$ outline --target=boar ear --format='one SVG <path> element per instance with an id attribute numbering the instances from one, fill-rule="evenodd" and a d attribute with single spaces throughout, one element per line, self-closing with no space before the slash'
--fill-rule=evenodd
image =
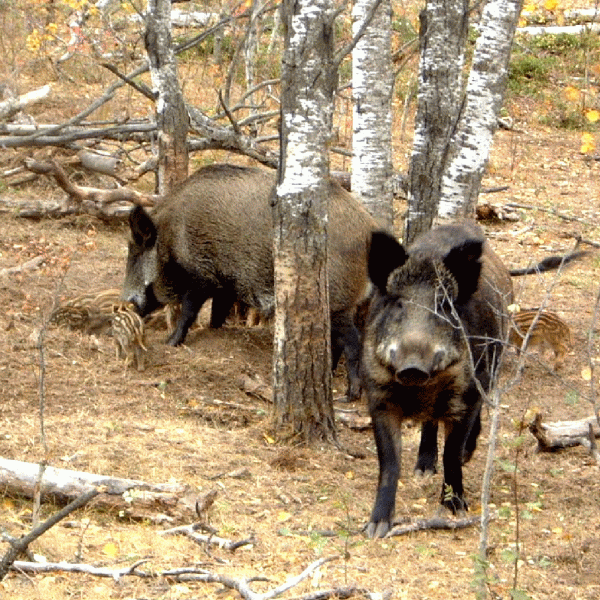
<path id="1" fill-rule="evenodd" d="M 447 254 L 444 260 L 445 265 L 455 278 L 458 286 L 458 296 L 455 301 L 458 304 L 462 304 L 468 301 L 477 288 L 481 271 L 481 258 L 483 241 L 479 240 L 467 240 L 455 247 Z"/>
<path id="2" fill-rule="evenodd" d="M 156 242 L 157 233 L 155 226 L 146 210 L 140 206 L 135 206 L 131 211 L 129 215 L 129 222 L 134 242 L 137 245 L 144 248 L 152 248 Z"/>
<path id="3" fill-rule="evenodd" d="M 388 277 L 391 272 L 405 263 L 408 256 L 402 245 L 391 235 L 384 231 L 376 231 L 372 233 L 368 257 L 368 271 L 369 277 L 375 286 L 383 293 L 385 294 Z"/>

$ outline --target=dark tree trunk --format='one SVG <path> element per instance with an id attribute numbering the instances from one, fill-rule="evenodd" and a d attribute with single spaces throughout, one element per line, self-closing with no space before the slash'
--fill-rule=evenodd
<path id="1" fill-rule="evenodd" d="M 328 204 L 327 191 L 329 172 L 327 149 L 331 130 L 333 93 L 335 88 L 333 65 L 332 5 L 325 0 L 284 0 L 282 7 L 282 19 L 285 25 L 285 47 L 282 66 L 281 137 L 281 158 L 274 214 L 275 230 L 274 243 L 276 304 L 274 366 L 274 421 L 278 436 L 308 442 L 318 439 L 335 440 L 331 380 L 330 331 L 327 266 L 327 226 Z"/>
<path id="2" fill-rule="evenodd" d="M 158 193 L 163 195 L 178 182 L 188 177 L 188 160 L 187 135 L 189 127 L 189 118 L 178 80 L 176 59 L 172 47 L 170 14 L 171 8 L 171 0 L 148 0 L 146 29 L 144 40 L 150 64 L 150 69 L 156 101 L 156 116 L 158 128 Z"/>

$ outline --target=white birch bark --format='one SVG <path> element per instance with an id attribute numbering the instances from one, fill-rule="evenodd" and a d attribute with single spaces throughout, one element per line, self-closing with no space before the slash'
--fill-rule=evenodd
<path id="1" fill-rule="evenodd" d="M 274 250 L 275 271 L 274 378 L 275 426 L 280 437 L 291 436 L 305 440 L 335 438 L 331 382 L 330 335 L 328 297 L 327 256 L 328 185 L 329 165 L 327 149 L 331 133 L 334 81 L 332 70 L 333 41 L 332 36 L 333 7 L 329 0 L 283 0 L 282 17 L 285 24 L 285 48 L 282 61 L 281 150 L 279 181 L 276 192 Z"/>
<path id="2" fill-rule="evenodd" d="M 359 196 L 371 214 L 387 229 L 393 230 L 392 147 L 392 126 L 391 103 L 393 88 L 393 68 L 391 62 L 391 0 L 382 0 L 364 34 L 355 46 L 352 55 L 353 119 L 352 164 L 351 188 Z M 374 0 L 356 0 L 353 7 L 353 35 L 357 34 Z"/>
<path id="3" fill-rule="evenodd" d="M 489 0 L 483 11 L 480 27 L 480 34 L 476 43 L 473 62 L 467 85 L 465 107 L 454 136 L 442 182 L 438 215 L 441 220 L 463 216 L 474 217 L 475 209 L 483 175 L 488 161 L 492 137 L 497 127 L 497 121 L 504 98 L 512 43 L 523 0 Z"/>
<path id="4" fill-rule="evenodd" d="M 148 55 L 153 89 L 156 95 L 156 114 L 158 129 L 158 194 L 163 195 L 176 183 L 187 177 L 188 165 L 187 134 L 189 126 L 189 119 L 178 80 L 176 58 L 172 48 L 171 25 L 171 0 L 147 0 L 146 28 L 144 40 Z"/>
<path id="5" fill-rule="evenodd" d="M 428 0 L 426 8 L 421 12 L 420 53 L 417 108 L 413 146 L 409 174 L 409 204 L 404 236 L 405 242 L 410 243 L 421 233 L 430 229 L 437 212 L 440 196 L 441 181 L 448 144 L 457 121 L 460 110 L 463 87 L 462 75 L 468 19 L 468 0 Z"/>

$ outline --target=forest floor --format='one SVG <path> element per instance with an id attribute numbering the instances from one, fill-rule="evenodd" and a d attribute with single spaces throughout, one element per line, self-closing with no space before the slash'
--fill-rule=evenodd
<path id="1" fill-rule="evenodd" d="M 159 536 L 165 526 L 137 522 L 91 507 L 76 515 L 69 527 L 57 525 L 34 544 L 33 551 L 51 561 L 73 561 L 122 567 L 144 557 L 147 571 L 194 565 L 238 577 L 268 577 L 269 583 L 253 583 L 257 591 L 282 582 L 320 557 L 339 555 L 293 593 L 354 584 L 378 593 L 392 590 L 392 598 L 412 599 L 470 597 L 479 538 L 479 527 L 456 531 L 424 531 L 401 537 L 369 542 L 361 532 L 371 509 L 377 477 L 377 462 L 371 430 L 355 431 L 339 424 L 339 438 L 347 448 L 364 450 L 365 459 L 357 459 L 332 447 L 285 447 L 273 443 L 268 431 L 270 404 L 243 391 L 239 376 L 253 374 L 268 383 L 271 369 L 271 333 L 267 327 L 227 326 L 220 330 L 195 329 L 181 348 L 164 346 L 165 330 L 149 329 L 147 365 L 142 373 L 127 367 L 116 356 L 111 337 L 91 336 L 53 326 L 45 332 L 45 434 L 52 466 L 156 482 L 176 481 L 187 484 L 199 496 L 214 489 L 219 492 L 209 515 L 210 523 L 221 536 L 237 540 L 254 535 L 256 542 L 233 553 L 206 549 L 185 538 Z M 557 276 L 550 274 L 514 279 L 517 301 L 525 308 L 545 303 L 571 326 L 573 346 L 560 370 L 551 372 L 552 357 L 533 353 L 520 380 L 504 394 L 492 500 L 498 515 L 490 526 L 489 586 L 502 598 L 507 598 L 517 573 L 516 587 L 537 599 L 596 599 L 600 594 L 600 487 L 597 467 L 582 447 L 553 454 L 536 454 L 536 442 L 526 431 L 520 439 L 518 426 L 529 409 L 538 408 L 547 422 L 591 416 L 590 388 L 581 371 L 599 356 L 594 306 L 600 280 L 600 265 L 593 247 L 590 253 Z M 5 276 L 0 280 L 0 456 L 34 463 L 44 457 L 40 436 L 40 356 L 36 338 L 56 299 L 122 285 L 126 252 L 126 226 L 108 226 L 88 217 L 33 222 L 5 214 L 0 221 L 0 268 L 17 266 L 38 255 L 45 258 L 39 269 Z M 509 190 L 492 195 L 495 204 L 513 202 L 533 207 L 518 211 L 519 221 L 484 225 L 492 244 L 510 268 L 572 249 L 575 235 L 600 242 L 599 164 L 579 154 L 579 134 L 529 128 L 521 132 L 498 132 L 486 187 L 507 185 Z M 85 575 L 57 573 L 33 576 L 12 573 L 0 586 L 7 598 L 178 598 L 214 596 L 217 586 L 126 577 L 118 582 Z M 418 429 L 407 428 L 404 444 L 404 472 L 398 493 L 397 520 L 429 517 L 437 512 L 440 475 L 420 480 L 411 475 L 418 439 Z M 477 452 L 465 469 L 466 491 L 474 515 L 480 510 L 479 493 L 488 443 L 488 412 Z M 28 530 L 32 503 L 6 495 L 0 505 L 3 526 L 15 536 Z M 513 351 L 507 351 L 503 380 L 511 379 L 516 361 Z M 336 398 L 344 393 L 344 374 L 341 366 L 336 376 Z M 365 416 L 363 403 L 348 405 Z M 49 504 L 42 508 L 46 516 L 57 508 Z M 555 209 L 567 219 L 550 214 Z M 516 546 L 520 557 L 515 569 Z"/>
<path id="2" fill-rule="evenodd" d="M 112 338 L 104 335 L 90 336 L 62 327 L 45 328 L 43 349 L 45 453 L 40 432 L 40 333 L 56 300 L 121 286 L 125 270 L 127 225 L 108 225 L 90 216 L 31 221 L 4 212 L 0 221 L 0 270 L 43 256 L 37 269 L 0 275 L 0 457 L 36 463 L 44 458 L 53 466 L 158 483 L 177 481 L 188 486 L 193 497 L 218 491 L 207 518 L 219 535 L 236 541 L 253 536 L 255 542 L 234 552 L 202 546 L 184 537 L 159 535 L 170 524 L 132 518 L 91 505 L 49 531 L 32 545 L 33 552 L 49 561 L 69 561 L 121 569 L 145 558 L 142 570 L 156 573 L 170 568 L 196 567 L 236 578 L 261 578 L 250 585 L 263 592 L 287 580 L 321 557 L 335 557 L 285 596 L 291 597 L 317 590 L 355 585 L 387 598 L 417 600 L 473 597 L 479 526 L 453 531 L 424 531 L 370 542 L 362 532 L 370 512 L 377 480 L 377 463 L 372 432 L 338 425 L 342 446 L 365 453 L 360 459 L 330 446 L 296 447 L 275 444 L 269 430 L 270 405 L 239 384 L 243 374 L 270 381 L 272 336 L 268 327 L 247 328 L 230 324 L 219 330 L 195 328 L 181 348 L 164 346 L 165 329 L 149 328 L 145 371 L 128 368 L 116 356 Z M 573 420 L 593 415 L 592 388 L 585 374 L 591 360 L 597 369 L 600 352 L 595 305 L 600 283 L 600 264 L 595 246 L 587 246 L 591 253 L 560 273 L 514 279 L 517 303 L 526 308 L 544 304 L 569 324 L 574 342 L 560 370 L 552 371 L 552 356 L 530 353 L 522 376 L 504 392 L 491 500 L 495 516 L 490 526 L 488 584 L 492 597 L 508 599 L 513 589 L 537 600 L 595 600 L 600 597 L 600 482 L 597 465 L 581 446 L 552 454 L 536 453 L 536 440 L 519 426 L 537 409 L 546 421 Z M 581 133 L 543 127 L 528 118 L 529 106 L 511 107 L 517 121 L 515 130 L 497 132 L 484 188 L 507 186 L 505 191 L 481 196 L 480 202 L 520 204 L 516 221 L 482 223 L 492 245 L 510 269 L 570 250 L 578 237 L 600 244 L 600 162 L 580 153 Z M 239 597 L 219 585 L 130 576 L 116 580 L 65 572 L 28 575 L 12 571 L 0 584 L 0 597 L 28 600 L 168 598 Z M 397 497 L 397 521 L 408 522 L 437 515 L 441 474 L 419 479 L 412 475 L 419 429 L 407 426 L 404 437 L 404 469 Z M 489 440 L 489 415 L 486 409 L 477 451 L 463 472 L 472 516 L 480 513 L 480 489 Z M 0 525 L 13 536 L 24 535 L 31 526 L 32 501 L 4 493 L 0 498 Z M 366 417 L 365 403 L 342 404 L 345 379 L 342 365 L 335 376 L 336 405 Z M 45 198 L 63 194 L 47 184 L 16 192 L 2 190 L 2 196 Z M 501 385 L 513 380 L 517 359 L 511 349 L 505 355 Z M 402 171 L 410 151 L 410 139 L 394 146 L 396 167 Z M 41 516 L 49 516 L 58 506 L 45 502 Z M 178 515 L 177 524 L 194 522 L 195 516 Z M 0 556 L 8 546 L 0 541 Z"/>

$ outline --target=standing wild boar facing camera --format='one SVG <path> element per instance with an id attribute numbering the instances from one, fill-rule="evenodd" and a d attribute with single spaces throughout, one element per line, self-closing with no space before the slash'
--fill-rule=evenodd
<path id="1" fill-rule="evenodd" d="M 221 164 L 202 168 L 172 190 L 150 213 L 138 206 L 130 214 L 131 235 L 123 293 L 124 299 L 133 303 L 143 317 L 166 303 L 181 303 L 182 310 L 175 329 L 167 342 L 172 345 L 181 345 L 205 300 L 213 298 L 211 327 L 221 327 L 236 300 L 256 309 L 264 316 L 271 316 L 274 309 L 273 218 L 270 200 L 276 181 L 275 171 Z M 358 368 L 360 349 L 359 333 L 354 324 L 356 305 L 368 294 L 367 247 L 376 223 L 356 198 L 335 183 L 330 182 L 329 235 L 329 280 L 332 333 L 332 356 L 334 367 L 344 351 L 348 373 L 350 400 L 361 395 Z"/>
<path id="2" fill-rule="evenodd" d="M 509 273 L 485 240 L 481 229 L 473 222 L 439 227 L 421 236 L 407 250 L 387 233 L 375 232 L 372 237 L 368 261 L 369 276 L 375 288 L 366 322 L 362 358 L 363 386 L 367 394 L 379 461 L 379 478 L 376 498 L 367 530 L 369 537 L 383 537 L 390 528 L 394 514 L 396 490 L 400 472 L 400 429 L 405 418 L 420 422 L 423 426 L 416 471 L 435 471 L 437 456 L 437 424 L 443 423 L 445 431 L 443 458 L 444 477 L 441 503 L 454 512 L 468 508 L 463 492 L 462 465 L 469 460 L 475 448 L 480 428 L 481 397 L 475 379 L 488 391 L 501 352 L 507 324 L 506 307 L 512 300 L 512 284 Z"/>

